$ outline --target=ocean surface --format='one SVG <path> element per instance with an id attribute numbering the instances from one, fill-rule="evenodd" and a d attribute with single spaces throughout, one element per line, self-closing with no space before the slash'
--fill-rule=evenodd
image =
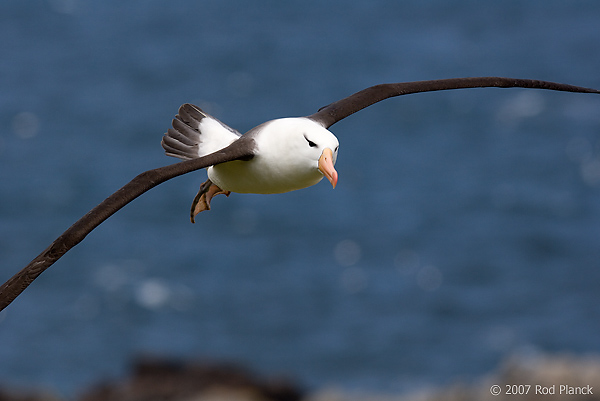
<path id="1" fill-rule="evenodd" d="M 360 391 L 394 392 L 480 378 L 513 353 L 600 353 L 600 96 L 517 89 L 473 89 L 410 95 L 381 102 L 343 120 L 331 128 L 340 141 L 338 186 L 334 191 L 326 181 L 308 189 L 280 195 L 238 195 L 215 198 L 212 209 L 189 223 L 189 206 L 206 174 L 201 171 L 171 180 L 146 193 L 105 222 L 43 274 L 0 315 L 0 385 L 42 386 L 71 397 L 98 380 L 122 376 L 134 356 L 145 353 L 238 362 L 262 374 L 286 374 L 311 389 L 331 386 Z M 81 216 L 140 172 L 178 161 L 165 156 L 159 142 L 181 103 L 192 102 L 241 132 L 272 118 L 313 114 L 321 106 L 377 83 L 488 75 L 541 79 L 600 88 L 600 1 L 365 1 L 176 1 L 3 0 L 0 9 L 0 283 L 15 274 Z"/>

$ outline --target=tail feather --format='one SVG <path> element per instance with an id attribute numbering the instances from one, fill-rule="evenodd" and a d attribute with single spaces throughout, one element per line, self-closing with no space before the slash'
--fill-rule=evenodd
<path id="1" fill-rule="evenodd" d="M 187 123 L 200 122 L 204 118 L 208 116 L 208 114 L 204 113 L 201 109 L 194 105 L 190 104 L 185 104 L 180 107 L 178 113 L 181 120 Z"/>
<path id="2" fill-rule="evenodd" d="M 178 113 L 172 123 L 172 127 L 164 135 L 162 141 L 162 145 L 165 151 L 166 155 L 188 160 L 200 157 L 225 147 L 238 138 L 241 134 L 204 112 L 196 106 L 189 104 L 184 104 L 179 109 Z"/>
<path id="3" fill-rule="evenodd" d="M 163 138 L 162 141 L 162 146 L 165 151 L 166 155 L 180 158 L 186 160 L 188 160 L 199 157 L 198 148 L 198 142 L 194 143 L 174 129 L 170 128 Z"/>

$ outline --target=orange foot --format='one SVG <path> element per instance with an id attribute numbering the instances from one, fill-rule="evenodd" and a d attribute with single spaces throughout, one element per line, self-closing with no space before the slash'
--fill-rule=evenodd
<path id="1" fill-rule="evenodd" d="M 210 203 L 213 197 L 220 194 L 225 194 L 227 197 L 232 192 L 223 190 L 216 185 L 212 183 L 209 179 L 201 185 L 199 190 L 193 201 L 190 214 L 192 224 L 195 223 L 195 216 L 201 212 L 206 210 L 210 210 Z"/>

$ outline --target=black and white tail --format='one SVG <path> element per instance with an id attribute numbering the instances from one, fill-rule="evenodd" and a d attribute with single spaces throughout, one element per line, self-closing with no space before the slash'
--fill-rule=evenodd
<path id="1" fill-rule="evenodd" d="M 176 157 L 184 160 L 188 160 L 204 156 L 226 147 L 241 136 L 239 132 L 227 126 L 218 120 L 206 113 L 196 106 L 191 104 L 184 104 L 179 109 L 178 113 L 172 123 L 173 128 L 169 128 L 163 137 L 162 142 L 166 155 Z"/>

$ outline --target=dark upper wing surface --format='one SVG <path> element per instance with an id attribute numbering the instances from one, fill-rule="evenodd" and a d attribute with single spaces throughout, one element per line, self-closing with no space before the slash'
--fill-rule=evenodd
<path id="1" fill-rule="evenodd" d="M 525 88 L 600 94 L 599 90 L 559 83 L 528 79 L 521 79 L 497 77 L 474 77 L 472 78 L 458 78 L 383 84 L 372 86 L 326 106 L 322 108 L 317 112 L 307 117 L 321 124 L 326 128 L 356 112 L 373 104 L 392 97 L 416 93 L 425 92 L 457 89 L 495 87 L 504 88 Z"/>

